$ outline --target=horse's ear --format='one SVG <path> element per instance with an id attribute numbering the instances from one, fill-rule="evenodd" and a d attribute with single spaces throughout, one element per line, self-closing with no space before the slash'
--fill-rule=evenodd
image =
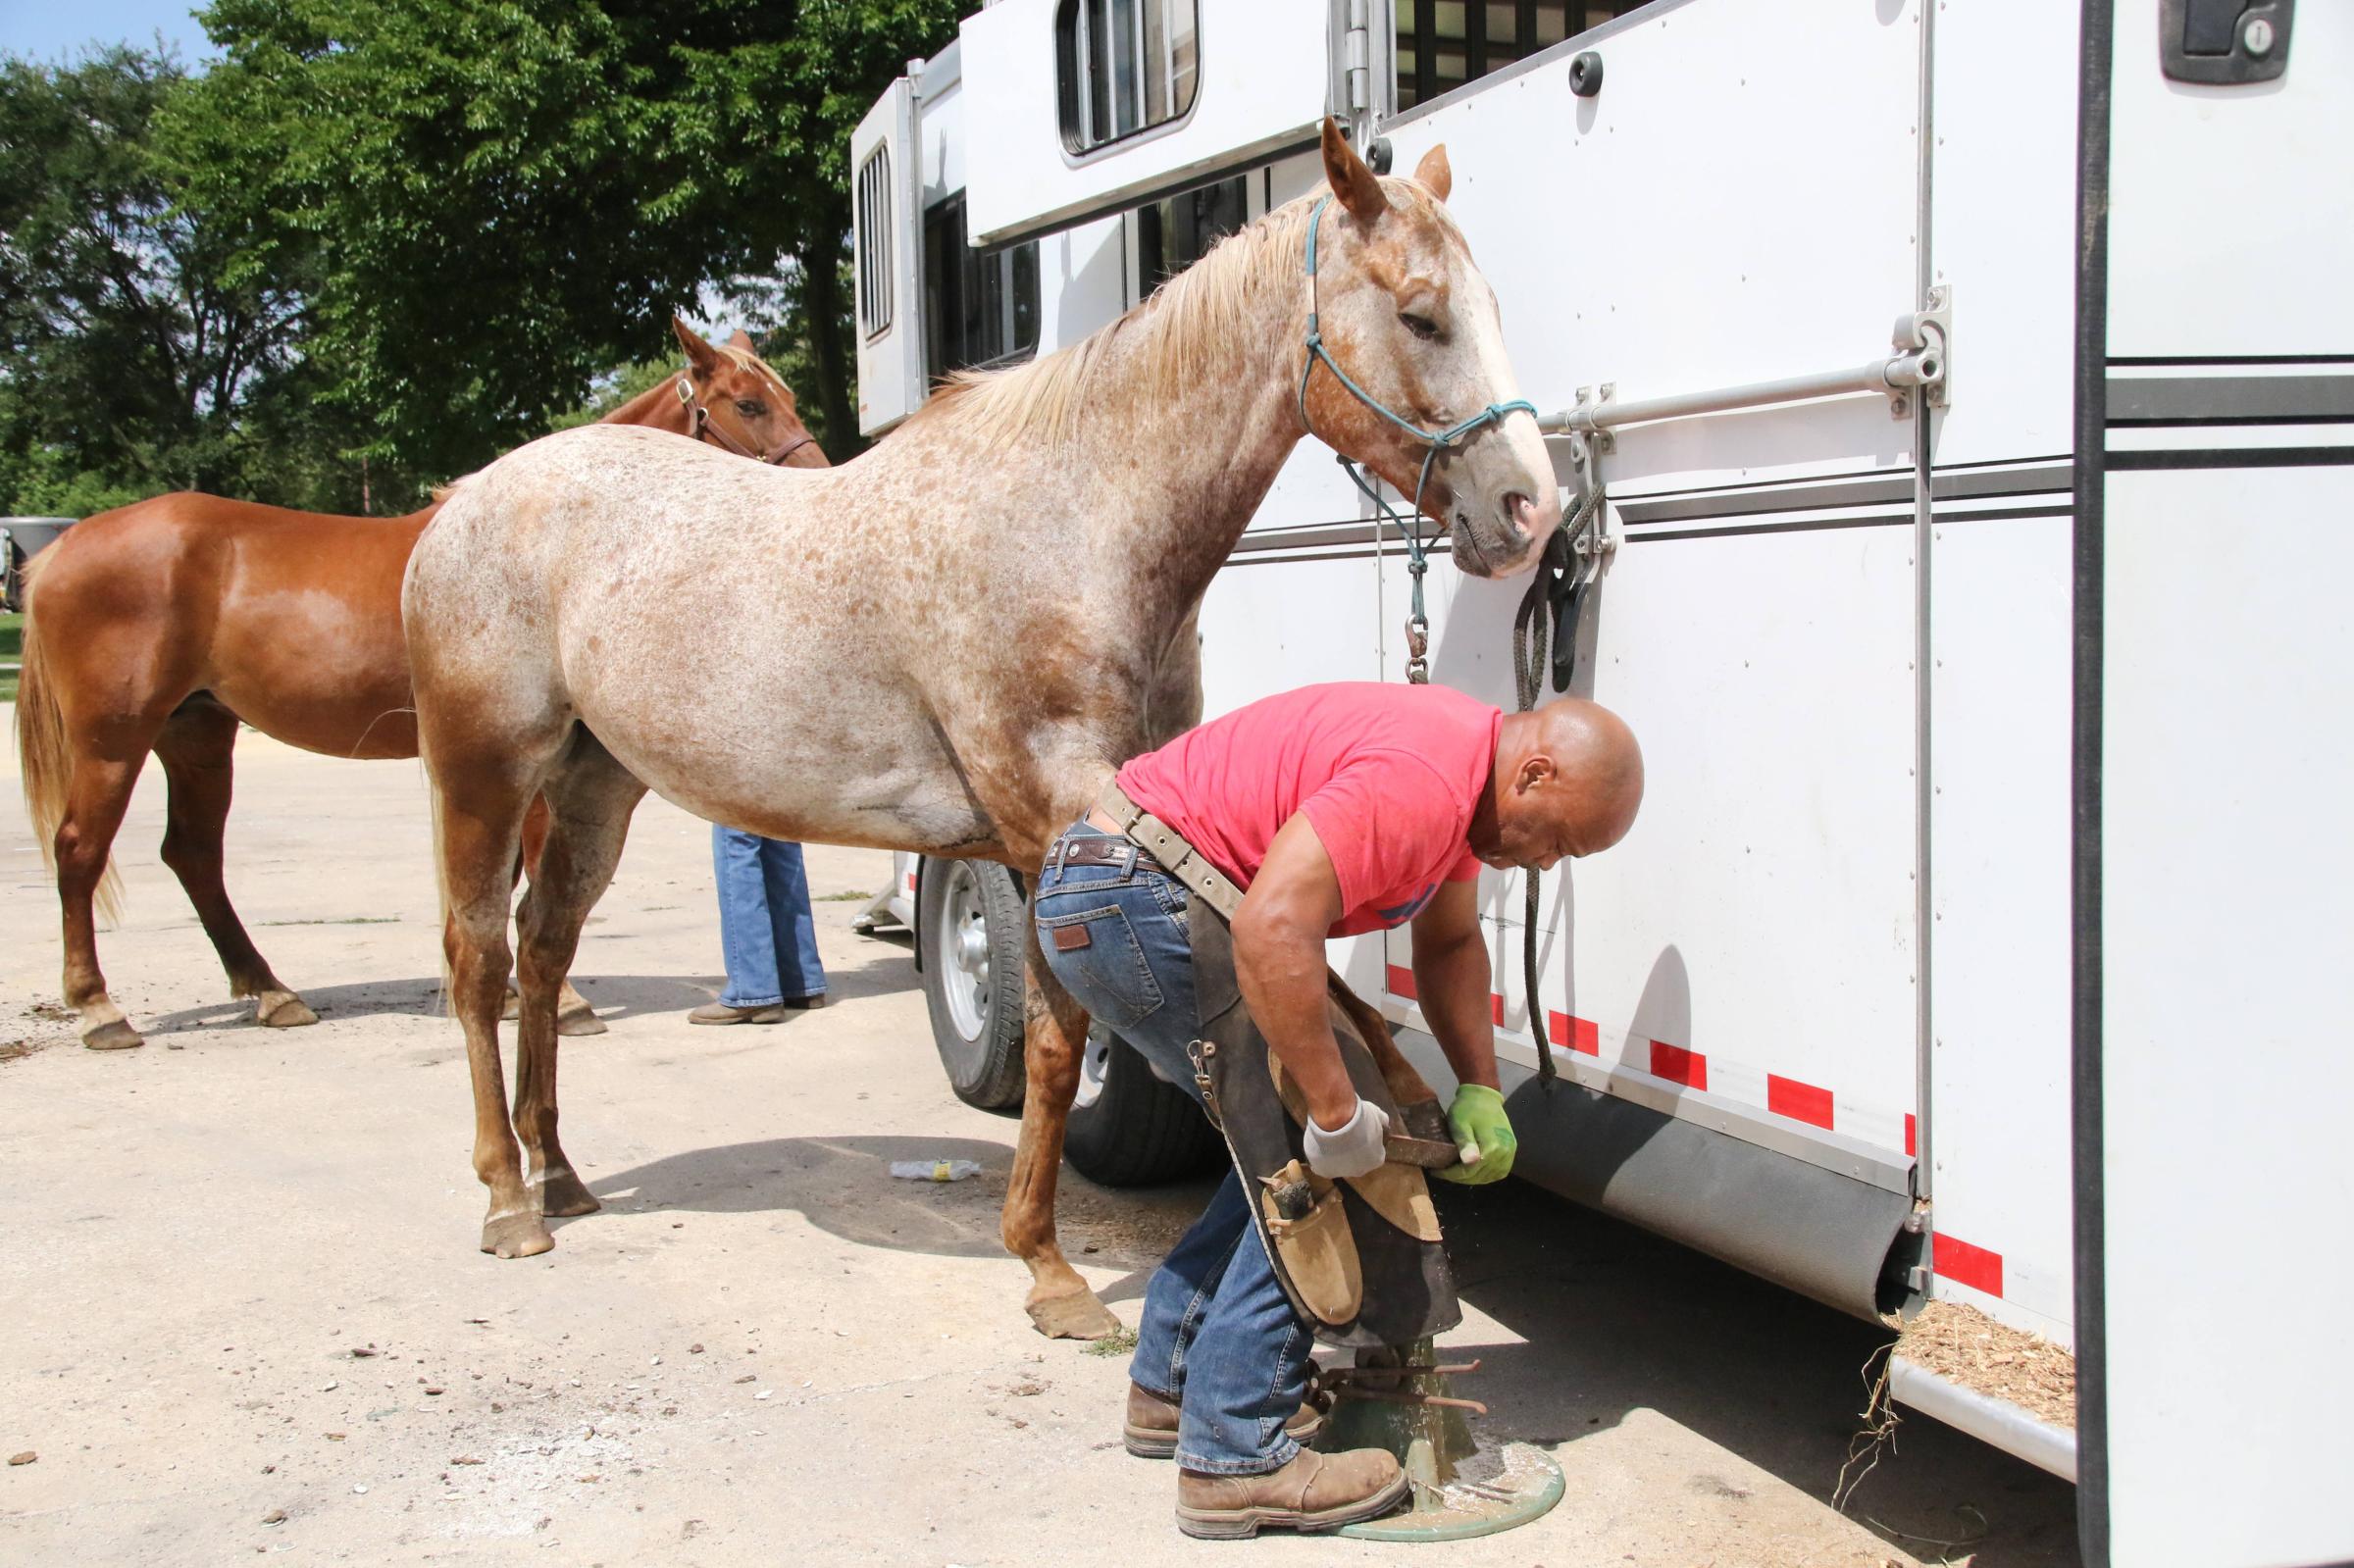
<path id="1" fill-rule="evenodd" d="M 755 342 L 746 331 L 740 328 L 729 338 L 727 346 L 746 353 L 757 354 Z"/>
<path id="2" fill-rule="evenodd" d="M 673 319 L 674 333 L 695 372 L 706 377 L 715 374 L 719 367 L 719 353 L 674 312 Z"/>
<path id="3" fill-rule="evenodd" d="M 1360 222 L 1370 225 L 1388 211 L 1388 201 L 1379 181 L 1343 135 L 1337 124 L 1327 116 L 1322 125 L 1322 156 L 1329 185 L 1344 208 Z"/>
<path id="4" fill-rule="evenodd" d="M 1414 178 L 1428 188 L 1437 200 L 1444 203 L 1451 193 L 1452 183 L 1451 169 L 1443 143 L 1433 146 L 1418 163 Z"/>

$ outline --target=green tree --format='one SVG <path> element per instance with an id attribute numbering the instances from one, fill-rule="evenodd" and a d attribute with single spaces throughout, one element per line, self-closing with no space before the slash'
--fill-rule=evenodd
<path id="1" fill-rule="evenodd" d="M 945 45 L 967 0 L 215 0 L 204 22 L 227 55 L 176 105 L 175 131 L 203 201 L 242 212 L 258 246 L 282 246 L 290 229 L 318 247 L 311 329 L 327 394 L 366 425 L 362 450 L 423 474 L 470 469 L 585 401 L 605 368 L 664 356 L 669 312 L 693 306 L 704 286 L 786 278 L 768 345 L 809 377 L 797 389 L 812 427 L 840 457 L 856 426 L 843 268 L 849 220 L 846 144 L 852 126 L 908 57 Z"/>
<path id="2" fill-rule="evenodd" d="M 335 477 L 283 461 L 288 442 L 332 449 L 311 428 L 301 345 L 304 272 L 302 247 L 266 239 L 246 216 L 188 201 L 185 176 L 160 132 L 167 107 L 188 84 L 172 56 L 114 47 L 60 68 L 0 56 L 0 507 L 78 513 L 178 486 L 270 494 L 300 503 L 333 489 Z M 278 432 L 277 447 L 255 441 L 263 427 Z"/>

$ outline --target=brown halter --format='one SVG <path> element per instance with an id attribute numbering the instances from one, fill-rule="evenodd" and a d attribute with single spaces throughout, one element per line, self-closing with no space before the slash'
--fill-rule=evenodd
<path id="1" fill-rule="evenodd" d="M 681 402 L 689 406 L 691 412 L 690 435 L 696 439 L 709 439 L 736 455 L 778 466 L 799 448 L 814 443 L 814 436 L 807 433 L 786 444 L 774 454 L 764 454 L 731 433 L 714 418 L 708 407 L 696 400 L 691 374 L 682 372 L 676 384 Z"/>

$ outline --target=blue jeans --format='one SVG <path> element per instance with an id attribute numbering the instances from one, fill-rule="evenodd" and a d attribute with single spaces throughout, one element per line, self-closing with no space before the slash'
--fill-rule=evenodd
<path id="1" fill-rule="evenodd" d="M 768 839 L 743 831 L 713 825 L 713 849 L 727 985 L 718 1001 L 731 1007 L 758 1007 L 822 994 L 828 985 L 817 948 L 801 846 L 796 842 Z"/>
<path id="2" fill-rule="evenodd" d="M 1231 1167 L 1206 1209 L 1149 1282 L 1130 1378 L 1139 1386 L 1181 1406 L 1177 1461 L 1193 1471 L 1236 1475 L 1262 1474 L 1288 1463 L 1300 1446 L 1283 1429 L 1305 1395 L 1313 1338 L 1281 1289 L 1248 1210 L 1241 1183 Z M 1039 881 L 1034 908 L 1042 951 L 1055 976 L 1083 1006 L 1198 1099 L 1188 1045 L 1199 1037 L 1185 887 L 1140 852 L 1122 865 L 1066 866 L 1050 851 Z M 1115 838 L 1081 822 L 1060 840 Z M 1065 934 L 1084 929 L 1085 944 Z"/>

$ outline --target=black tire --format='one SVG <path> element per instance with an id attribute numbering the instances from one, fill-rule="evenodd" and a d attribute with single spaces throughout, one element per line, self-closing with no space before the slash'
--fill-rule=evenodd
<path id="1" fill-rule="evenodd" d="M 1023 988 L 1026 925 L 1025 901 L 1009 870 L 993 862 L 930 860 L 923 866 L 917 913 L 917 937 L 922 953 L 922 980 L 936 1045 L 953 1091 L 964 1103 L 993 1112 L 1019 1109 L 1025 1089 Z"/>
<path id="2" fill-rule="evenodd" d="M 1099 1026 L 1089 1037 L 1078 1097 L 1069 1116 L 1064 1152 L 1071 1166 L 1094 1183 L 1114 1188 L 1149 1186 L 1189 1178 L 1215 1168 L 1228 1157 L 1222 1139 L 1191 1096 L 1157 1077 L 1142 1055 Z"/>

